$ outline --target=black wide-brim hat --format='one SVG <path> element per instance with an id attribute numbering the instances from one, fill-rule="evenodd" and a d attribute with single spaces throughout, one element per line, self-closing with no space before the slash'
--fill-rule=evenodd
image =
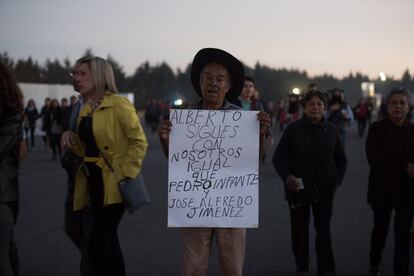
<path id="1" fill-rule="evenodd" d="M 231 88 L 226 95 L 226 99 L 229 101 L 235 100 L 239 95 L 243 87 L 244 81 L 244 68 L 241 62 L 236 58 L 232 55 L 227 52 L 220 49 L 214 48 L 203 48 L 196 54 L 192 63 L 191 72 L 191 80 L 192 84 L 198 95 L 202 98 L 200 83 L 200 76 L 201 72 L 206 65 L 210 63 L 217 63 L 221 64 L 226 67 L 230 75 L 231 79 Z"/>

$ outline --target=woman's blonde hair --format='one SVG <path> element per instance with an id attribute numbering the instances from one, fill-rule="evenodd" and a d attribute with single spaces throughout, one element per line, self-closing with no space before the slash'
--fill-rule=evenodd
<path id="1" fill-rule="evenodd" d="M 118 93 L 118 89 L 116 85 L 115 78 L 112 66 L 106 59 L 96 56 L 91 57 L 84 57 L 77 60 L 75 64 L 87 64 L 90 68 L 95 87 L 96 91 L 100 93 L 106 93 L 104 92 L 114 93 Z"/>

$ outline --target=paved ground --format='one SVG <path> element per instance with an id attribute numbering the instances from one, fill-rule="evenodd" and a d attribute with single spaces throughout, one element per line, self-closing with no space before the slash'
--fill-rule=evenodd
<path id="1" fill-rule="evenodd" d="M 79 275 L 80 254 L 63 232 L 63 204 L 66 191 L 66 176 L 58 161 L 51 161 L 51 154 L 37 147 L 21 165 L 21 210 L 15 234 L 19 249 L 22 276 L 36 276 Z M 162 154 L 156 135 L 147 131 L 150 146 L 144 165 L 143 172 L 153 203 L 132 216 L 125 215 L 120 225 L 119 234 L 124 254 L 128 275 L 180 275 L 180 230 L 166 228 L 167 214 L 167 163 Z M 364 139 L 356 137 L 355 129 L 349 131 L 346 149 L 349 161 L 348 170 L 343 184 L 338 191 L 334 206 L 334 213 L 332 223 L 332 234 L 338 275 L 349 276 L 365 275 L 368 268 L 368 255 L 370 231 L 372 222 L 370 209 L 366 203 L 368 168 L 364 152 Z M 266 164 L 260 166 L 260 225 L 258 229 L 248 230 L 247 249 L 245 263 L 245 275 L 279 275 L 283 276 L 294 275 L 294 264 L 290 244 L 290 230 L 287 203 L 283 200 L 282 184 L 268 159 Z M 392 241 L 390 237 L 386 247 L 382 267 L 383 275 L 392 275 Z M 215 247 L 210 266 L 209 275 L 218 275 L 217 266 L 217 255 Z M 311 275 L 315 274 L 315 256 L 313 244 L 314 232 L 312 228 L 311 233 Z M 269 159 L 273 152 L 273 148 L 268 148 Z M 414 257 L 411 269 L 414 276 Z"/>

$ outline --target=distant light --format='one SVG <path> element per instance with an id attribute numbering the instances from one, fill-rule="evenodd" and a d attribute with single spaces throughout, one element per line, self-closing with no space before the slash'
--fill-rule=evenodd
<path id="1" fill-rule="evenodd" d="M 386 81 L 387 78 L 384 72 L 380 72 L 379 75 L 379 76 L 381 80 L 382 81 Z"/>
<path id="2" fill-rule="evenodd" d="M 298 95 L 300 94 L 300 89 L 298 88 L 294 88 L 292 91 L 293 94 Z"/>
<path id="3" fill-rule="evenodd" d="M 183 103 L 184 102 L 180 99 L 178 99 L 174 101 L 174 105 L 177 106 L 181 106 Z"/>

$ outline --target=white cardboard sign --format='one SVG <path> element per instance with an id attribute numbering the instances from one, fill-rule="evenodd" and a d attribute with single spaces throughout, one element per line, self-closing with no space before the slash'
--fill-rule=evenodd
<path id="1" fill-rule="evenodd" d="M 259 182 L 258 168 L 259 154 L 259 122 L 257 115 L 258 111 L 220 110 L 171 109 L 170 114 L 172 128 L 169 138 L 169 154 L 168 161 L 169 165 L 168 188 L 168 227 L 220 227 L 243 228 L 257 228 L 259 204 L 258 192 Z"/>

